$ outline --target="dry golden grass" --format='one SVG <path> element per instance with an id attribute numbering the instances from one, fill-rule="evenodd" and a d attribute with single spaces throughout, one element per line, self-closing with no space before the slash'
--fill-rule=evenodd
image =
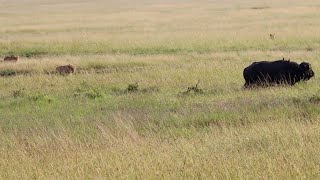
<path id="1" fill-rule="evenodd" d="M 111 130 L 102 125 L 97 124 L 97 128 L 101 134 L 97 137 L 86 143 L 75 141 L 68 134 L 63 132 L 63 126 L 59 127 L 61 132 L 57 134 L 49 130 L 45 130 L 45 134 L 22 137 L 18 135 L 6 138 L 8 144 L 1 147 L 1 171 L 2 178 L 11 179 L 31 177 L 42 178 L 75 178 L 79 179 L 96 178 L 129 179 L 135 178 L 142 179 L 186 179 L 184 178 L 245 179 L 288 179 L 300 177 L 310 179 L 317 178 L 319 170 L 319 123 L 303 123 L 290 120 L 284 120 L 280 122 L 264 123 L 257 123 L 253 125 L 240 127 L 211 127 L 204 132 L 194 129 L 197 133 L 193 136 L 185 138 L 166 138 L 156 134 L 146 134 L 146 136 L 140 136 L 128 119 L 117 115 L 115 119 L 117 123 Z M 115 128 L 121 129 L 121 131 L 113 132 Z"/>
<path id="2" fill-rule="evenodd" d="M 286 0 L 262 2 L 257 0 L 233 1 L 162 1 L 126 0 L 117 2 L 98 0 L 88 1 L 72 0 L 68 1 L 56 0 L 28 0 L 24 1 L 13 0 L 0 2 L 0 56 L 13 54 L 22 56 L 18 63 L 0 62 L 0 106 L 0 179 L 319 179 L 320 111 L 319 67 L 320 31 L 319 17 L 320 3 L 312 0 Z M 312 64 L 316 77 L 307 82 L 303 82 L 291 87 L 274 87 L 249 90 L 243 89 L 242 69 L 256 60 L 275 60 L 283 57 L 299 62 L 307 61 Z M 78 67 L 75 74 L 63 76 L 55 73 L 55 67 L 71 63 Z M 181 93 L 199 81 L 203 93 Z M 139 84 L 137 92 L 128 91 L 129 84 Z M 274 41 L 268 36 L 272 33 L 276 34 Z M 12 72 L 17 74 L 6 77 Z"/>

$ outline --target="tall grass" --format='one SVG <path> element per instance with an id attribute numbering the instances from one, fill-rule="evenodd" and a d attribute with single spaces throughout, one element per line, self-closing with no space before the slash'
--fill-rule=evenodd
<path id="1" fill-rule="evenodd" d="M 22 56 L 18 63 L 0 62 L 0 178 L 5 179 L 242 179 L 292 179 L 296 178 L 317 179 L 319 163 L 319 137 L 320 94 L 318 73 L 319 45 L 318 2 L 294 0 L 289 5 L 287 0 L 264 2 L 257 1 L 211 2 L 169 2 L 157 1 L 146 3 L 140 1 L 124 2 L 96 1 L 29 1 L 23 2 L 14 0 L 0 3 L 0 55 L 15 54 Z M 283 59 L 300 62 L 306 61 L 311 63 L 316 76 L 307 82 L 301 82 L 291 87 L 285 86 L 251 89 L 243 89 L 242 70 L 254 61 Z M 61 75 L 54 73 L 57 65 L 72 64 L 77 67 L 76 73 L 71 75 Z M 201 93 L 192 92 L 184 93 L 197 83 Z M 275 40 L 269 39 L 269 33 L 276 33 Z"/>

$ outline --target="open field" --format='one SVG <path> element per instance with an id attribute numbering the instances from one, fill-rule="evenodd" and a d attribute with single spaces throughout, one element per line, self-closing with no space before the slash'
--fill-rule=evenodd
<path id="1" fill-rule="evenodd" d="M 320 175 L 320 77 L 320 20 L 320 2 L 308 0 L 286 0 L 262 2 L 257 0 L 213 1 L 159 1 L 127 0 L 116 2 L 97 0 L 71 0 L 67 2 L 60 0 L 16 0 L 0 1 L 0 57 L 11 54 L 22 56 L 18 63 L 0 63 L 0 179 L 202 179 L 318 179 Z M 282 86 L 247 90 L 243 88 L 244 81 L 242 75 L 243 69 L 255 60 L 275 60 L 283 57 L 299 62 L 307 61 L 312 64 L 316 76 L 309 81 L 299 83 L 292 87 Z M 65 76 L 55 74 L 55 67 L 70 63 L 77 66 L 77 74 Z M 194 86 L 198 81 L 203 93 L 184 93 L 188 87 Z M 139 85 L 137 91 L 129 91 L 128 86 L 135 83 Z M 269 33 L 275 33 L 275 40 L 269 38 Z M 15 76 L 5 76 L 13 72 Z"/>

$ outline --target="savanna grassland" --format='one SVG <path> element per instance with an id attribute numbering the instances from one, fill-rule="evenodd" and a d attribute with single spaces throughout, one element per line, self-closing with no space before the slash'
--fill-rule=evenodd
<path id="1" fill-rule="evenodd" d="M 21 56 L 18 63 L 0 62 L 0 179 L 318 179 L 320 175 L 320 65 L 320 2 L 309 0 L 274 0 L 263 2 L 258 0 L 210 1 L 136 1 L 68 0 L 0 0 L 0 58 L 12 54 Z M 307 82 L 302 82 L 292 87 L 283 86 L 253 89 L 243 89 L 242 69 L 256 60 L 274 60 L 284 58 L 299 62 L 306 61 L 311 62 L 316 76 Z M 76 73 L 71 75 L 59 75 L 55 73 L 56 66 L 70 63 L 77 67 Z M 199 82 L 198 86 L 192 91 L 187 92 L 188 87 L 194 87 Z M 269 37 L 270 32 L 276 34 L 273 41 Z"/>

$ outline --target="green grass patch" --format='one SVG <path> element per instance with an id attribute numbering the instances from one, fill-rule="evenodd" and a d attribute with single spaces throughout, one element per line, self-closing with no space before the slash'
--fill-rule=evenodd
<path id="1" fill-rule="evenodd" d="M 72 55 L 95 54 L 118 54 L 141 55 L 170 54 L 199 53 L 221 52 L 236 51 L 259 50 L 265 51 L 276 50 L 301 50 L 310 49 L 310 47 L 316 48 L 320 47 L 319 41 L 316 39 L 304 39 L 291 37 L 289 38 L 282 38 L 274 40 L 274 41 L 258 39 L 251 39 L 247 40 L 241 39 L 235 39 L 231 40 L 227 39 L 216 39 L 200 41 L 201 40 L 183 41 L 178 40 L 174 43 L 170 43 L 166 41 L 158 42 L 153 42 L 152 40 L 141 43 L 132 43 L 128 44 L 125 42 L 121 42 L 115 43 L 104 41 L 95 42 L 91 41 L 67 41 L 45 42 L 24 42 L 14 41 L 6 43 L 0 41 L 0 55 L 14 54 L 26 57 L 36 57 L 46 55 Z M 96 63 L 97 64 L 91 63 L 92 68 L 100 68 L 104 65 Z"/>

